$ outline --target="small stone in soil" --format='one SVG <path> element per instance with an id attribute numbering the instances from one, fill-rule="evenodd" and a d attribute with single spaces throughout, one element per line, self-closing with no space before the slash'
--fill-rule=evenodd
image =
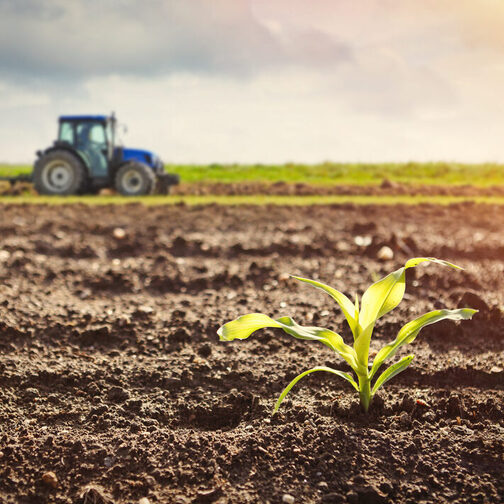
<path id="1" fill-rule="evenodd" d="M 365 247 L 371 244 L 372 242 L 372 237 L 370 236 L 364 236 L 356 235 L 354 239 L 355 244 L 360 247 Z"/>
<path id="2" fill-rule="evenodd" d="M 295 497 L 289 494 L 284 494 L 282 497 L 282 503 L 287 504 L 294 504 L 295 502 Z"/>
<path id="3" fill-rule="evenodd" d="M 381 261 L 388 261 L 393 259 L 394 257 L 394 253 L 392 249 L 387 246 L 383 246 L 378 250 L 377 255 L 377 259 Z"/>
<path id="4" fill-rule="evenodd" d="M 142 497 L 138 502 L 138 504 L 150 504 L 150 502 L 148 498 L 146 497 Z"/>
<path id="5" fill-rule="evenodd" d="M 117 227 L 113 229 L 113 237 L 117 240 L 121 240 L 125 238 L 126 236 L 126 232 L 123 228 Z"/>
<path id="6" fill-rule="evenodd" d="M 148 315 L 148 314 L 152 314 L 154 310 L 151 306 L 146 305 L 142 305 L 138 307 L 137 312 Z"/>
<path id="7" fill-rule="evenodd" d="M 51 471 L 48 471 L 42 475 L 42 480 L 44 484 L 53 488 L 56 488 L 58 485 L 58 479 L 55 473 Z"/>

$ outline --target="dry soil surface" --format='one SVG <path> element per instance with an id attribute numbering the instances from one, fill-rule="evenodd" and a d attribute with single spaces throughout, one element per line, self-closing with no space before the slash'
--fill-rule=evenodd
<path id="1" fill-rule="evenodd" d="M 430 206 L 206 207 L 124 205 L 106 207 L 13 205 L 0 208 L 0 502 L 9 504 L 194 503 L 347 503 L 351 504 L 436 503 L 498 503 L 504 501 L 504 315 L 504 206 L 464 204 L 445 207 Z M 402 305 L 379 321 L 372 351 L 391 341 L 403 323 L 432 308 L 470 306 L 480 310 L 471 322 L 444 322 L 425 328 L 408 350 L 417 355 L 409 369 L 387 384 L 366 415 L 360 411 L 356 394 L 347 382 L 325 372 L 311 375 L 298 384 L 273 418 L 270 411 L 281 390 L 297 373 L 319 364 L 345 369 L 345 364 L 321 344 L 296 340 L 278 330 L 264 330 L 241 342 L 220 343 L 215 331 L 222 323 L 254 310 L 274 316 L 292 315 L 298 323 L 328 327 L 348 337 L 341 313 L 326 294 L 289 278 L 288 273 L 321 279 L 352 296 L 414 256 L 436 256 L 462 265 L 465 272 L 434 265 L 408 270 L 406 295 Z M 393 249 L 393 260 L 379 261 L 378 252 L 383 245 Z"/>
<path id="2" fill-rule="evenodd" d="M 448 196 L 472 198 L 477 197 L 504 197 L 504 186 L 498 185 L 483 187 L 468 185 L 441 185 L 407 184 L 390 181 L 386 179 L 381 184 L 371 185 L 334 185 L 318 185 L 303 183 L 292 183 L 280 182 L 270 183 L 254 182 L 220 183 L 209 182 L 201 183 L 183 183 L 170 187 L 170 193 L 178 196 L 203 195 L 213 196 L 260 195 L 293 196 L 415 196 Z M 9 183 L 0 181 L 0 196 L 14 196 L 26 194 L 37 195 L 33 185 L 27 182 L 17 183 L 11 186 Z M 116 193 L 113 189 L 103 189 L 100 193 L 108 195 Z"/>

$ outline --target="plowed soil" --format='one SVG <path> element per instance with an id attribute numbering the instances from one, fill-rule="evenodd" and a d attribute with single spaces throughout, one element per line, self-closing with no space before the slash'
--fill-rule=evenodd
<path id="1" fill-rule="evenodd" d="M 467 197 L 490 196 L 504 196 L 504 186 L 499 185 L 484 187 L 480 187 L 469 185 L 441 185 L 407 184 L 391 181 L 384 179 L 380 185 L 317 185 L 302 183 L 289 183 L 283 182 L 269 183 L 251 182 L 229 183 L 200 183 L 182 184 L 171 187 L 171 193 L 179 195 L 257 195 L 262 194 L 284 196 L 289 195 L 294 196 L 328 196 L 332 195 L 375 196 L 401 196 L 405 195 L 418 196 L 454 196 Z"/>
<path id="2" fill-rule="evenodd" d="M 407 195 L 416 196 L 435 196 L 474 197 L 504 197 L 504 186 L 498 185 L 483 187 L 469 185 L 441 185 L 411 184 L 401 183 L 384 179 L 381 184 L 373 185 L 368 184 L 362 185 L 318 185 L 303 183 L 288 183 L 280 181 L 273 183 L 251 182 L 227 183 L 184 183 L 170 187 L 170 193 L 178 196 L 203 195 L 227 196 L 246 195 L 306 196 L 343 196 L 347 195 L 358 196 L 403 196 Z M 17 183 L 11 186 L 9 183 L 0 181 L 0 196 L 15 196 L 25 194 L 38 195 L 32 184 L 27 182 Z M 115 193 L 114 189 L 105 189 L 100 192 L 108 195 Z"/>
<path id="3" fill-rule="evenodd" d="M 504 207 L 468 204 L 448 206 L 221 207 L 145 206 L 131 205 L 102 207 L 14 205 L 0 208 L 0 502 L 8 504 L 195 503 L 347 503 L 351 504 L 434 503 L 499 503 L 504 501 L 504 263 Z M 407 293 L 402 304 L 378 323 L 372 351 L 391 341 L 402 324 L 423 312 L 442 307 L 470 306 L 480 310 L 473 320 L 460 323 L 444 322 L 425 328 L 407 351 L 417 355 L 409 369 L 388 383 L 365 416 L 360 410 L 357 396 L 349 384 L 330 374 L 316 373 L 298 384 L 273 418 L 270 412 L 282 388 L 298 373 L 318 364 L 347 369 L 325 346 L 293 339 L 281 332 L 266 329 L 241 342 L 220 343 L 215 331 L 224 322 L 253 311 L 293 316 L 299 324 L 326 326 L 348 337 L 341 314 L 327 295 L 287 277 L 289 273 L 320 279 L 351 295 L 403 264 L 407 258 L 427 255 L 459 263 L 466 271 L 458 271 L 432 264 L 408 271 Z M 393 260 L 379 261 L 378 252 L 384 244 L 393 250 Z"/>

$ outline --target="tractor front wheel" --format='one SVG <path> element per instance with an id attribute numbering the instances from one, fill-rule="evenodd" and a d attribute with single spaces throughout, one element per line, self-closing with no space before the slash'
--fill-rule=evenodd
<path id="1" fill-rule="evenodd" d="M 33 177 L 34 186 L 39 194 L 52 195 L 70 195 L 82 192 L 86 184 L 86 170 L 80 159 L 70 152 L 63 150 L 55 150 L 44 155 L 35 163 Z"/>
<path id="2" fill-rule="evenodd" d="M 151 168 L 143 164 L 134 162 L 130 162 L 121 167 L 117 172 L 115 179 L 115 189 L 121 194 L 127 196 L 139 196 L 151 194 L 153 193 L 156 185 L 155 175 Z"/>

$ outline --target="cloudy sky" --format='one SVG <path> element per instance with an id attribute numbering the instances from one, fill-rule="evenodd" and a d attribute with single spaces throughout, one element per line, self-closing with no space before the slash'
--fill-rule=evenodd
<path id="1" fill-rule="evenodd" d="M 0 162 L 32 162 L 34 150 L 48 145 L 55 137 L 57 115 L 106 113 L 113 110 L 128 127 L 125 145 L 154 149 L 166 162 L 277 162 L 451 160 L 471 162 L 504 161 L 504 0 L 0 0 Z"/>

